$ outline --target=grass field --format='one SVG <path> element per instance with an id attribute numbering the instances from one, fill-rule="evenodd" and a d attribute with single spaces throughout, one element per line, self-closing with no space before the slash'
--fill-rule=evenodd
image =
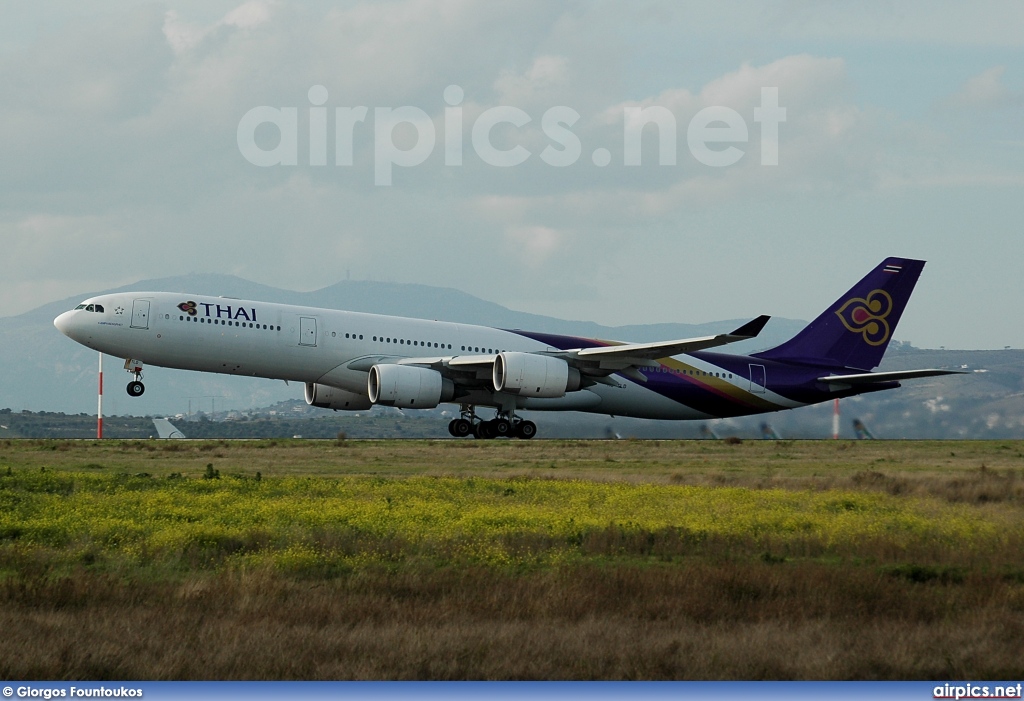
<path id="1" fill-rule="evenodd" d="M 1024 674 L 1024 444 L 1020 442 L 924 442 L 388 441 L 1 441 L 0 463 L 0 673 L 6 678 L 460 679 L 967 678 L 1016 679 Z"/>

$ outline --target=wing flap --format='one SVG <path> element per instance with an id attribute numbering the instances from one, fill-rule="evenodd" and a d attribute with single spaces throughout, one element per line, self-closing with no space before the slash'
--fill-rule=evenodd
<path id="1" fill-rule="evenodd" d="M 447 361 L 447 365 L 456 367 L 461 366 L 484 365 L 493 365 L 497 356 L 496 354 L 483 354 L 481 355 L 455 356 L 451 358 Z"/>
<path id="2" fill-rule="evenodd" d="M 403 358 L 397 361 L 396 364 L 401 365 L 411 365 L 435 367 L 444 365 L 446 361 L 450 360 L 451 356 L 438 356 L 434 357 L 421 357 Z"/>

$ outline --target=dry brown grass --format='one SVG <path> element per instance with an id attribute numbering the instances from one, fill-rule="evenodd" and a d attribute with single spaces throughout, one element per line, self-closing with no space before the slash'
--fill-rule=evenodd
<path id="1" fill-rule="evenodd" d="M 650 440 L 596 441 L 348 440 L 170 441 L 92 441 L 0 440 L 0 465 L 82 470 L 89 465 L 136 472 L 143 468 L 160 476 L 171 471 L 200 473 L 211 458 L 218 458 L 221 472 L 261 470 L 264 476 L 303 475 L 382 474 L 397 475 L 430 474 L 493 476 L 504 477 L 521 475 L 654 482 L 707 480 L 728 483 L 747 480 L 836 479 L 871 470 L 903 477 L 966 475 L 977 471 L 1014 472 L 1024 476 L 1024 441 L 747 441 L 733 446 L 722 441 L 672 441 Z"/>
<path id="2" fill-rule="evenodd" d="M 993 574 L 958 583 L 920 582 L 872 568 L 842 569 L 821 564 L 697 563 L 685 567 L 613 568 L 595 567 L 515 574 L 490 570 L 434 570 L 396 574 L 369 572 L 331 581 L 297 582 L 266 572 L 201 576 L 174 583 L 144 585 L 84 573 L 57 581 L 9 584 L 2 590 L 0 672 L 4 678 L 35 679 L 768 679 L 1017 678 L 1024 673 L 1018 642 L 1024 637 L 1024 598 L 1019 585 Z"/>

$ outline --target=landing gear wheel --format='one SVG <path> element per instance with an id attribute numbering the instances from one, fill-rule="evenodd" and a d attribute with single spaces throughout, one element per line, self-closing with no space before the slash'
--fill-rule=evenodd
<path id="1" fill-rule="evenodd" d="M 508 420 L 503 418 L 497 418 L 490 422 L 493 433 L 497 436 L 508 436 L 512 435 L 513 431 L 512 423 Z"/>
<path id="2" fill-rule="evenodd" d="M 485 421 L 479 423 L 474 426 L 474 434 L 477 439 L 491 439 L 495 437 L 494 431 L 493 427 L 489 421 Z"/>
<path id="3" fill-rule="evenodd" d="M 138 397 L 143 395 L 145 388 L 142 382 L 138 381 L 131 381 L 127 386 L 127 392 L 129 396 L 134 397 Z"/>
<path id="4" fill-rule="evenodd" d="M 456 419 L 454 419 L 449 422 L 448 427 L 448 431 L 451 436 L 455 437 L 456 435 L 454 427 Z"/>
<path id="5" fill-rule="evenodd" d="M 466 437 L 475 432 L 471 422 L 465 419 L 460 418 L 451 422 L 450 426 L 450 430 L 453 436 L 460 438 Z"/>
<path id="6" fill-rule="evenodd" d="M 518 424 L 515 428 L 515 435 L 522 439 L 531 439 L 537 434 L 537 427 L 534 422 L 526 420 Z"/>

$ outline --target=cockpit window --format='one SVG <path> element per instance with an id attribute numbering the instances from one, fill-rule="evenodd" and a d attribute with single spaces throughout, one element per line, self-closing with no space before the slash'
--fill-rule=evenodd
<path id="1" fill-rule="evenodd" d="M 95 311 L 94 305 L 91 304 L 87 306 L 86 309 L 87 312 L 91 312 Z"/>
<path id="2" fill-rule="evenodd" d="M 84 310 L 88 312 L 95 312 L 104 313 L 104 307 L 99 304 L 88 304 L 83 303 L 74 308 L 77 310 Z"/>
<path id="3" fill-rule="evenodd" d="M 96 304 L 95 307 L 95 312 L 102 313 L 104 313 L 104 309 L 102 305 Z"/>
<path id="4" fill-rule="evenodd" d="M 81 304 L 76 307 L 75 306 L 75 310 L 79 310 L 87 308 L 85 304 Z"/>

